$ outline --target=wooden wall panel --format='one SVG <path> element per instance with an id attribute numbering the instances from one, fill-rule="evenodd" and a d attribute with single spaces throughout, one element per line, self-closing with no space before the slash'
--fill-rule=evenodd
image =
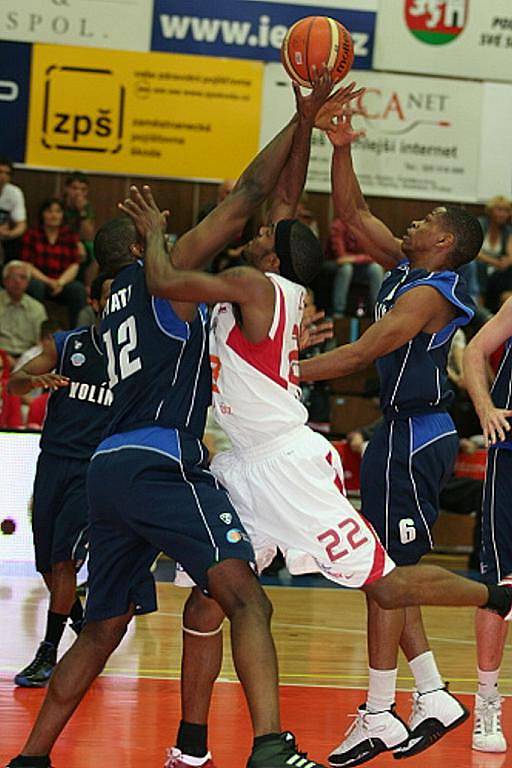
<path id="1" fill-rule="evenodd" d="M 138 184 L 151 183 L 159 204 L 171 210 L 169 230 L 179 235 L 188 230 L 195 222 L 198 212 L 203 205 L 216 199 L 217 185 L 213 184 L 148 178 L 133 179 Z M 384 221 L 397 236 L 401 236 L 412 220 L 423 216 L 443 201 L 438 202 L 376 197 L 368 197 L 368 202 L 373 213 Z M 59 172 L 17 169 L 15 175 L 15 182 L 25 191 L 30 225 L 37 222 L 37 208 L 45 198 L 58 194 L 64 184 L 65 174 Z M 116 215 L 116 205 L 126 194 L 132 181 L 129 177 L 90 174 L 91 186 L 90 197 L 95 208 L 99 225 Z M 308 193 L 308 205 L 316 214 L 320 227 L 321 238 L 325 243 L 332 214 L 331 196 L 323 193 Z M 483 211 L 483 205 L 467 205 L 466 207 L 477 215 Z"/>

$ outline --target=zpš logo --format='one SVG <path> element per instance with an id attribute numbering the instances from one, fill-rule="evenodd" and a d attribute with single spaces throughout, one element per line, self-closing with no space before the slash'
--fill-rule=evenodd
<path id="1" fill-rule="evenodd" d="M 405 0 L 405 17 L 407 25 L 412 34 L 424 43 L 435 45 L 441 45 L 451 42 L 463 31 L 467 22 L 468 14 L 469 0 Z"/>
<path id="2" fill-rule="evenodd" d="M 41 141 L 46 148 L 98 153 L 118 153 L 122 146 L 124 119 L 125 87 L 110 69 L 65 66 L 51 66 L 46 70 L 42 133 Z"/>

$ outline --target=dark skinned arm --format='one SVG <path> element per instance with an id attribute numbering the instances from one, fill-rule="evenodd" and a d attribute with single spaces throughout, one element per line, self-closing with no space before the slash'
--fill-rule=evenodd
<path id="1" fill-rule="evenodd" d="M 438 318 L 446 315 L 446 301 L 436 289 L 424 286 L 408 290 L 399 298 L 393 308 L 380 320 L 372 325 L 356 342 L 348 344 L 300 363 L 300 379 L 307 381 L 329 379 L 345 376 L 366 368 L 369 364 L 399 348 L 423 331 L 432 332 L 441 328 L 432 328 L 433 322 L 439 325 Z"/>
<path id="2" fill-rule="evenodd" d="M 372 214 L 363 195 L 353 167 L 351 148 L 351 143 L 365 133 L 353 131 L 351 123 L 351 112 L 347 110 L 339 116 L 337 125 L 327 133 L 334 148 L 331 171 L 333 196 L 335 215 L 345 223 L 356 240 L 361 251 L 368 254 L 386 269 L 392 269 L 404 256 L 401 249 L 401 241 L 395 237 L 384 223 Z"/>
<path id="3" fill-rule="evenodd" d="M 58 374 L 51 373 L 57 365 L 58 357 L 54 340 L 46 344 L 43 352 L 39 355 L 31 360 L 19 370 L 12 374 L 8 383 L 8 391 L 14 395 L 25 395 L 33 389 L 42 387 L 54 390 L 69 385 L 69 379 Z"/>

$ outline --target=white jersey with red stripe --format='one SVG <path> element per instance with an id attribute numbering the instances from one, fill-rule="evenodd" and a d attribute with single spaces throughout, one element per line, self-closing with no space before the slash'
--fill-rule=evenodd
<path id="1" fill-rule="evenodd" d="M 301 401 L 298 373 L 299 350 L 298 341 L 304 306 L 305 289 L 277 274 L 266 273 L 275 290 L 274 315 L 268 335 L 261 343 L 253 344 L 246 339 L 237 320 L 234 306 L 228 303 L 220 303 L 214 308 L 211 321 L 210 347 L 213 383 L 213 402 L 215 418 L 231 440 L 235 450 L 252 449 L 305 424 L 308 418 L 307 410 Z"/>

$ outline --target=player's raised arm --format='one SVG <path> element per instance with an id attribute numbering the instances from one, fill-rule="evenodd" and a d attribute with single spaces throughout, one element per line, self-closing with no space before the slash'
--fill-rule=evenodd
<path id="1" fill-rule="evenodd" d="M 478 415 L 486 441 L 491 444 L 507 439 L 506 433 L 511 431 L 510 417 L 512 417 L 512 411 L 496 407 L 491 397 L 489 389 L 488 363 L 490 355 L 512 336 L 512 299 L 509 299 L 495 316 L 484 325 L 471 341 L 464 352 L 464 377 L 465 383 Z"/>
<path id="2" fill-rule="evenodd" d="M 399 297 L 392 309 L 380 320 L 372 325 L 356 342 L 339 347 L 331 351 L 300 362 L 300 380 L 310 381 L 335 378 L 348 375 L 364 368 L 377 359 L 398 349 L 423 331 L 429 330 L 429 325 L 446 315 L 447 309 L 446 299 L 434 288 L 422 286 L 408 291 Z"/>
<path id="3" fill-rule="evenodd" d="M 53 390 L 69 385 L 69 379 L 58 374 L 52 373 L 57 365 L 58 357 L 55 341 L 51 340 L 45 347 L 44 351 L 39 355 L 28 362 L 20 369 L 12 374 L 8 383 L 8 391 L 14 395 L 22 395 L 26 394 L 35 388 L 43 387 Z"/>
<path id="4" fill-rule="evenodd" d="M 331 114 L 340 110 L 347 104 L 362 93 L 363 89 L 355 90 L 355 81 L 340 89 L 328 99 L 332 86 L 331 73 L 326 68 L 320 75 L 314 67 L 313 89 L 307 97 L 303 95 L 298 84 L 293 82 L 298 119 L 289 156 L 279 177 L 271 198 L 268 218 L 270 222 L 277 222 L 283 219 L 293 218 L 305 184 L 310 155 L 312 130 L 319 125 L 327 126 L 331 124 Z"/>
<path id="5" fill-rule="evenodd" d="M 145 271 L 148 290 L 154 296 L 171 300 L 175 302 L 191 303 L 202 302 L 213 304 L 220 301 L 233 302 L 241 305 L 262 301 L 268 296 L 272 307 L 274 294 L 272 286 L 262 273 L 251 267 L 244 267 L 229 269 L 219 275 L 213 275 L 195 270 L 178 268 L 175 264 L 174 250 L 170 259 L 165 245 L 162 229 L 163 215 L 156 204 L 149 186 L 144 186 L 141 193 L 134 185 L 130 190 L 130 196 L 120 207 L 133 221 L 139 233 L 145 241 Z"/>
<path id="6" fill-rule="evenodd" d="M 344 109 L 339 116 L 337 124 L 333 126 L 326 132 L 334 148 L 332 163 L 332 187 L 335 215 L 343 221 L 356 239 L 361 250 L 367 253 L 385 268 L 393 268 L 404 257 L 401 248 L 401 240 L 395 237 L 385 224 L 372 214 L 364 198 L 354 170 L 352 161 L 351 144 L 365 132 L 354 131 L 351 124 L 352 111 Z"/>

